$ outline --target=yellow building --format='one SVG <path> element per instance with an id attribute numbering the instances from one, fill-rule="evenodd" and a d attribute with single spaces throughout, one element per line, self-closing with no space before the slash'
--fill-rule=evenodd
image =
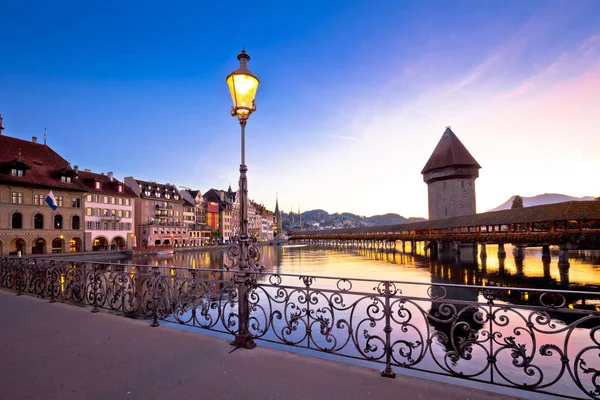
<path id="1" fill-rule="evenodd" d="M 78 179 L 77 170 L 72 168 L 69 163 L 45 144 L 38 143 L 36 136 L 30 141 L 2 135 L 2 119 L 0 115 L 0 256 L 16 255 L 44 254 L 54 252 L 71 252 L 82 251 L 84 235 L 83 212 L 84 197 L 87 189 Z M 57 207 L 52 209 L 45 200 L 52 191 Z"/>

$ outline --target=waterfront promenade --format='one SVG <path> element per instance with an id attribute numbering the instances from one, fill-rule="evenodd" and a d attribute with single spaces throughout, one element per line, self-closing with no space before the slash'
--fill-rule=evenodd
<path id="1" fill-rule="evenodd" d="M 179 399 L 380 399 L 512 399 L 516 398 L 433 381 L 397 375 L 396 379 L 380 378 L 377 370 L 261 347 L 251 350 L 233 349 L 225 339 L 167 327 L 151 328 L 147 321 L 134 320 L 106 313 L 91 314 L 89 309 L 58 303 L 53 303 L 30 296 L 16 296 L 13 292 L 0 291 L 0 397 L 4 400 L 49 399 Z"/>

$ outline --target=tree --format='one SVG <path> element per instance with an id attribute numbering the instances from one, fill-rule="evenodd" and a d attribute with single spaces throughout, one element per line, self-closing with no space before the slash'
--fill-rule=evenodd
<path id="1" fill-rule="evenodd" d="M 522 198 L 520 195 L 516 195 L 513 200 L 512 204 L 511 209 L 522 208 L 524 207 Z"/>

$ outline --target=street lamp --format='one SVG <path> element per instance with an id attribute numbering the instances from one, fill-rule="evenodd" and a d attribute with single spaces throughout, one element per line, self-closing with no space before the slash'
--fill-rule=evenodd
<path id="1" fill-rule="evenodd" d="M 226 80 L 229 87 L 233 103 L 230 114 L 238 118 L 241 128 L 241 157 L 239 187 L 240 195 L 240 229 L 239 236 L 235 236 L 233 244 L 228 250 L 228 257 L 232 263 L 231 268 L 235 270 L 235 279 L 238 290 L 238 315 L 239 329 L 232 344 L 238 347 L 251 348 L 255 347 L 253 336 L 249 331 L 249 316 L 248 289 L 255 278 L 255 274 L 261 271 L 264 267 L 259 264 L 260 254 L 252 239 L 248 234 L 248 195 L 245 158 L 245 129 L 248 118 L 256 109 L 254 98 L 260 81 L 248 68 L 249 56 L 243 48 L 241 52 L 237 57 L 240 63 L 240 67 L 228 75 Z"/>

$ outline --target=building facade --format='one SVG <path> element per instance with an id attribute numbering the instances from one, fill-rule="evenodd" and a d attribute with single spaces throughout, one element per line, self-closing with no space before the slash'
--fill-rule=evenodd
<path id="1" fill-rule="evenodd" d="M 219 234 L 224 242 L 230 242 L 233 236 L 233 228 L 232 224 L 233 216 L 233 205 L 236 195 L 230 188 L 227 191 L 214 189 L 211 189 L 206 192 L 203 197 L 207 202 L 216 203 L 219 209 L 219 222 L 220 220 Z"/>
<path id="2" fill-rule="evenodd" d="M 479 171 L 481 167 L 448 126 L 439 142 L 422 171 L 423 177 L 428 186 L 429 220 L 476 214 L 476 205 L 475 180 L 479 175 Z"/>
<path id="3" fill-rule="evenodd" d="M 139 180 L 132 177 L 126 177 L 123 182 L 136 194 L 135 215 L 135 227 L 138 246 L 174 246 L 179 247 L 188 243 L 188 231 L 183 223 L 183 207 L 184 201 L 180 193 L 175 186 L 168 183 L 162 184 L 150 181 Z"/>
<path id="4" fill-rule="evenodd" d="M 25 255 L 84 251 L 83 203 L 87 188 L 79 181 L 77 169 L 73 169 L 67 161 L 45 144 L 38 143 L 36 136 L 30 141 L 2 135 L 2 119 L 0 115 L 0 256 L 15 255 Z M 52 191 L 57 207 L 54 211 L 45 200 Z"/>
<path id="5" fill-rule="evenodd" d="M 134 216 L 136 195 L 128 186 L 114 178 L 113 173 L 109 172 L 105 175 L 92 172 L 88 169 L 79 172 L 79 180 L 86 185 L 88 192 L 85 199 L 85 213 L 84 222 L 86 251 L 111 250 L 119 250 L 130 249 L 136 245 L 135 234 Z"/>

